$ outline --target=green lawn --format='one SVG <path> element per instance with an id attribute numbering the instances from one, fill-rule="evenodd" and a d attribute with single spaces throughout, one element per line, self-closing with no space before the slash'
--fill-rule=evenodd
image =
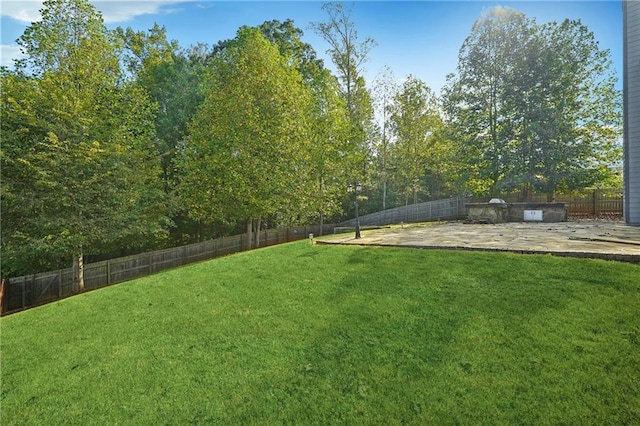
<path id="1" fill-rule="evenodd" d="M 5 317 L 1 321 L 1 424 L 101 424 L 402 424 L 640 424 L 640 266 L 595 260 L 512 254 L 310 245 L 298 242 L 231 256 L 176 269 Z"/>

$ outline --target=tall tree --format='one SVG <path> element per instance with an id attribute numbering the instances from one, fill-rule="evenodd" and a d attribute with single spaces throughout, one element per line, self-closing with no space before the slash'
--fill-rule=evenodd
<path id="1" fill-rule="evenodd" d="M 267 40 L 275 44 L 288 64 L 295 67 L 300 73 L 311 92 L 311 106 L 308 119 L 313 130 L 309 134 L 309 162 L 302 165 L 308 178 L 301 182 L 307 185 L 298 192 L 299 199 L 295 202 L 296 208 L 294 214 L 304 221 L 318 219 L 323 224 L 325 216 L 336 213 L 339 209 L 338 201 L 344 193 L 340 177 L 344 175 L 344 171 L 347 166 L 343 154 L 346 150 L 345 144 L 346 112 L 344 100 L 340 99 L 340 87 L 337 80 L 318 58 L 312 46 L 302 41 L 303 32 L 293 24 L 291 20 L 282 21 L 273 20 L 264 23 L 258 27 Z"/>
<path id="2" fill-rule="evenodd" d="M 372 151 L 369 143 L 373 125 L 373 110 L 371 98 L 362 75 L 363 67 L 370 51 L 376 44 L 375 40 L 368 36 L 360 42 L 355 24 L 351 19 L 352 8 L 346 9 L 342 3 L 326 3 L 321 7 L 328 14 L 328 21 L 311 23 L 312 28 L 329 43 L 330 47 L 327 52 L 331 57 L 336 68 L 342 91 L 342 95 L 346 105 L 350 130 L 346 137 L 350 147 L 352 166 L 354 170 L 352 178 L 364 180 L 368 172 L 368 164 Z"/>
<path id="3" fill-rule="evenodd" d="M 482 193 L 492 193 L 519 188 L 525 197 L 530 190 L 546 192 L 551 200 L 556 189 L 573 189 L 588 186 L 610 174 L 610 165 L 620 158 L 620 152 L 615 143 L 620 134 L 620 94 L 614 87 L 616 79 L 611 68 L 609 52 L 600 50 L 593 36 L 584 25 L 575 21 L 538 25 L 516 10 L 497 7 L 488 12 L 474 24 L 472 32 L 461 48 L 457 75 L 451 75 L 444 91 L 446 111 L 455 140 L 459 141 L 460 175 L 470 190 Z"/>
<path id="4" fill-rule="evenodd" d="M 3 224 L 3 232 L 14 252 L 16 270 L 21 269 L 20 254 L 30 250 L 50 256 L 72 256 L 76 272 L 75 289 L 80 292 L 84 289 L 82 260 L 85 253 L 98 253 L 111 250 L 115 244 L 136 244 L 137 240 L 155 237 L 164 232 L 166 218 L 163 213 L 163 198 L 158 179 L 159 170 L 153 142 L 153 109 L 144 92 L 130 85 L 123 85 L 116 46 L 110 32 L 103 25 L 101 16 L 85 0 L 50 0 L 45 2 L 41 20 L 29 26 L 19 41 L 27 57 L 24 67 L 14 75 L 4 77 L 9 89 L 3 96 L 2 122 L 3 142 L 3 181 L 22 192 L 19 198 L 35 200 L 25 206 L 31 207 L 19 223 Z M 14 202 L 10 207 L 21 210 L 25 207 Z"/>
<path id="5" fill-rule="evenodd" d="M 374 80 L 373 89 L 373 104 L 375 112 L 376 122 L 376 130 L 373 147 L 377 161 L 377 169 L 382 187 L 382 210 L 387 209 L 387 198 L 388 184 L 390 172 L 390 163 L 389 159 L 391 146 L 393 142 L 392 124 L 391 119 L 394 100 L 399 90 L 399 88 L 392 71 L 389 67 L 384 67 Z"/>
<path id="6" fill-rule="evenodd" d="M 298 71 L 289 65 L 276 46 L 266 40 L 258 29 L 243 27 L 225 49 L 213 59 L 208 91 L 190 126 L 190 133 L 181 163 L 183 175 L 179 191 L 194 216 L 207 219 L 222 219 L 232 222 L 245 219 L 250 231 L 252 222 L 291 205 L 291 200 L 296 200 L 296 188 L 304 176 L 302 167 L 308 162 L 309 91 Z"/>
<path id="7" fill-rule="evenodd" d="M 513 180 L 526 188 L 530 187 L 540 192 L 546 193 L 551 201 L 556 190 L 572 190 L 587 187 L 605 180 L 614 173 L 610 166 L 620 160 L 621 154 L 616 142 L 620 136 L 621 122 L 621 95 L 615 88 L 616 78 L 611 66 L 609 51 L 600 50 L 593 34 L 581 22 L 566 20 L 560 24 L 554 22 L 533 28 L 526 57 L 521 57 L 514 67 L 514 77 L 507 92 L 508 105 L 514 116 L 511 127 L 516 142 L 514 151 Z"/>
<path id="8" fill-rule="evenodd" d="M 180 178 L 177 167 L 177 155 L 187 135 L 187 126 L 204 97 L 203 86 L 207 65 L 211 57 L 211 50 L 207 45 L 199 44 L 188 49 L 180 49 L 178 42 L 168 40 L 165 28 L 156 24 L 147 31 L 135 31 L 130 28 L 116 28 L 115 33 L 123 46 L 121 53 L 122 63 L 126 65 L 129 78 L 136 85 L 143 88 L 156 105 L 155 130 L 155 140 L 162 167 L 162 178 L 173 223 L 170 234 L 171 244 L 179 244 L 212 237 L 217 228 L 208 224 L 190 219 L 175 194 L 175 189 Z"/>
<path id="9" fill-rule="evenodd" d="M 340 87 L 336 79 L 317 56 L 312 46 L 302 41 L 303 31 L 295 26 L 292 20 L 281 21 L 271 20 L 256 27 L 268 41 L 277 46 L 287 65 L 297 69 L 311 92 L 311 108 L 308 119 L 314 130 L 309 133 L 310 161 L 301 166 L 299 174 L 307 177 L 299 183 L 307 185 L 296 192 L 297 199 L 291 198 L 291 206 L 296 208 L 281 208 L 276 216 L 271 219 L 279 224 L 306 223 L 318 220 L 322 223 L 326 214 L 336 213 L 338 209 L 337 198 L 344 193 L 342 185 L 344 171 L 347 167 L 344 154 L 347 150 L 344 143 L 346 136 L 346 110 L 343 101 L 340 97 Z M 226 40 L 218 43 L 214 48 L 214 55 L 224 55 L 228 47 L 232 45 L 232 40 Z"/>
<path id="10" fill-rule="evenodd" d="M 459 52 L 458 74 L 449 76 L 449 85 L 444 89 L 445 99 L 445 108 L 451 120 L 451 128 L 457 131 L 453 139 L 459 141 L 458 155 L 464 164 L 460 169 L 460 176 L 465 180 L 468 187 L 475 192 L 485 192 L 496 193 L 500 192 L 500 185 L 507 172 L 508 165 L 505 160 L 509 143 L 504 134 L 506 116 L 504 91 L 506 90 L 506 82 L 513 66 L 514 60 L 520 54 L 521 38 L 526 32 L 528 21 L 523 14 L 512 9 L 497 7 L 484 13 L 482 17 L 474 23 L 471 34 L 465 41 Z"/>
<path id="11" fill-rule="evenodd" d="M 405 204 L 408 204 L 410 199 L 414 203 L 418 202 L 418 193 L 427 190 L 425 177 L 429 169 L 434 169 L 435 142 L 441 131 L 442 124 L 435 95 L 426 84 L 416 77 L 409 76 L 404 83 L 402 89 L 397 93 L 392 110 L 391 120 L 396 138 L 391 154 L 395 172 L 394 177 L 396 184 L 403 194 L 405 199 Z"/>
<path id="12" fill-rule="evenodd" d="M 177 41 L 168 41 L 165 28 L 156 24 L 147 32 L 118 28 L 114 31 L 124 46 L 121 56 L 133 81 L 146 90 L 152 100 L 157 103 L 156 130 L 158 150 L 161 157 L 165 190 L 169 193 L 176 185 L 175 160 L 177 149 L 187 134 L 187 125 L 204 96 L 202 87 L 205 67 L 209 53 L 208 47 L 202 45 L 186 51 L 181 51 Z"/>
<path id="13" fill-rule="evenodd" d="M 307 183 L 305 206 L 308 212 L 317 212 L 319 217 L 321 233 L 325 217 L 339 212 L 340 208 L 339 200 L 344 196 L 344 188 L 345 172 L 348 167 L 347 158 L 344 154 L 347 150 L 345 134 L 348 130 L 346 118 L 346 105 L 340 96 L 338 83 L 334 76 L 327 69 L 323 68 L 317 70 L 313 78 L 309 80 L 309 87 L 311 91 L 311 107 L 309 116 L 311 128 L 309 136 L 309 162 L 306 166 L 309 178 Z"/>
<path id="14" fill-rule="evenodd" d="M 175 53 L 179 48 L 178 41 L 168 41 L 165 27 L 160 26 L 156 23 L 153 27 L 146 32 L 142 31 L 134 31 L 131 27 L 125 28 L 119 27 L 114 30 L 114 36 L 122 43 L 121 60 L 133 79 L 151 79 L 153 77 L 146 75 L 151 72 L 156 65 L 167 62 L 171 62 Z"/>
<path id="15" fill-rule="evenodd" d="M 295 26 L 292 20 L 288 19 L 284 21 L 274 20 L 265 22 L 258 27 L 266 39 L 278 46 L 281 55 L 285 57 L 290 65 L 296 67 L 306 81 L 311 81 L 317 77 L 317 73 L 324 68 L 323 60 L 317 58 L 317 54 L 311 45 L 302 41 L 303 31 L 299 28 Z"/>

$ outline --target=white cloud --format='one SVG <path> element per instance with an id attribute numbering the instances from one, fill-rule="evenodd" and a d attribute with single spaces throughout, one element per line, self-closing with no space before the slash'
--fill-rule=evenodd
<path id="1" fill-rule="evenodd" d="M 0 7 L 0 15 L 9 17 L 19 21 L 30 23 L 40 19 L 40 10 L 42 7 L 43 1 L 3 1 Z"/>
<path id="2" fill-rule="evenodd" d="M 102 14 L 105 23 L 111 24 L 128 22 L 140 15 L 167 14 L 179 12 L 175 5 L 193 0 L 137 0 L 133 1 L 111 0 L 93 0 L 89 2 Z M 43 0 L 1 0 L 0 5 L 0 15 L 21 22 L 26 26 L 41 19 L 40 11 L 43 7 Z M 19 59 L 23 56 L 20 51 L 20 46 L 14 45 L 2 44 L 0 52 L 0 65 L 12 67 L 14 59 Z"/>
<path id="3" fill-rule="evenodd" d="M 92 1 L 91 3 L 102 13 L 105 23 L 117 23 L 130 21 L 137 16 L 146 15 L 174 13 L 178 10 L 174 8 L 167 8 L 166 6 L 187 2 L 192 0 L 172 0 L 126 1 L 103 1 Z"/>
<path id="4" fill-rule="evenodd" d="M 13 59 L 19 59 L 25 56 L 21 52 L 20 47 L 16 45 L 8 45 L 2 44 L 0 47 L 0 66 L 6 66 L 12 69 L 13 65 Z"/>
<path id="5" fill-rule="evenodd" d="M 167 9 L 166 6 L 187 2 L 192 0 L 160 0 L 116 1 L 103 0 L 90 2 L 102 13 L 105 23 L 116 23 L 129 21 L 140 15 L 166 13 L 173 13 L 177 9 Z M 20 1 L 11 0 L 2 2 L 0 9 L 0 15 L 9 17 L 22 22 L 28 23 L 36 21 L 40 19 L 40 9 L 42 9 L 43 1 L 31 0 L 24 0 Z"/>

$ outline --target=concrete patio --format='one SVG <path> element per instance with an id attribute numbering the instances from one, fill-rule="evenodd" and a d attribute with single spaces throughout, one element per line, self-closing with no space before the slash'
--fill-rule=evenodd
<path id="1" fill-rule="evenodd" d="M 537 253 L 576 257 L 595 258 L 640 263 L 640 227 L 630 226 L 620 222 L 592 221 L 578 221 L 574 222 L 544 223 L 529 222 L 523 223 L 483 224 L 466 224 L 462 222 L 445 222 L 414 224 L 362 231 L 362 239 L 354 239 L 354 232 L 319 237 L 314 240 L 320 244 L 346 244 L 470 250 L 503 251 L 522 253 Z"/>

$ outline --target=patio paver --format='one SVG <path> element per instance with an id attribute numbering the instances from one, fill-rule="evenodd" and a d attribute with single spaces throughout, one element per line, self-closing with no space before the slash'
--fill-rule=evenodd
<path id="1" fill-rule="evenodd" d="M 467 224 L 460 222 L 414 224 L 362 231 L 362 238 L 357 240 L 352 233 L 319 237 L 315 241 L 321 244 L 349 244 L 474 250 L 507 251 L 523 253 L 544 253 L 565 256 L 598 258 L 640 263 L 640 227 L 627 225 L 621 222 L 589 221 L 545 223 L 528 222 L 524 223 L 484 224 Z"/>

